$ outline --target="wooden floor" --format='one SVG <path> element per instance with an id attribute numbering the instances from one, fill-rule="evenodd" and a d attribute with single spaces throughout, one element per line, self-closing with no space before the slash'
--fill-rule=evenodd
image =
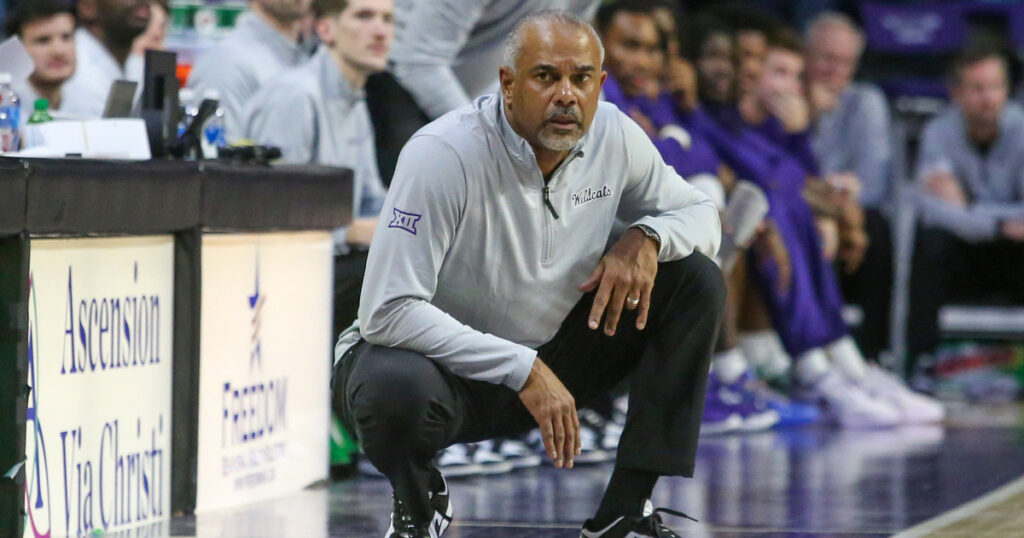
<path id="1" fill-rule="evenodd" d="M 696 476 L 692 479 L 669 478 L 660 480 L 653 499 L 655 505 L 685 511 L 701 522 L 670 521 L 683 536 L 724 538 L 794 536 L 903 536 L 1024 537 L 1024 438 L 1020 407 L 954 409 L 948 425 L 862 432 L 817 428 L 706 438 L 701 440 Z M 561 471 L 544 467 L 498 476 L 450 480 L 456 522 L 444 538 L 537 538 L 578 536 L 579 523 L 592 515 L 612 468 L 606 464 Z M 383 537 L 392 505 L 389 485 L 381 479 L 356 478 L 258 505 L 173 519 L 166 531 L 174 536 Z"/>

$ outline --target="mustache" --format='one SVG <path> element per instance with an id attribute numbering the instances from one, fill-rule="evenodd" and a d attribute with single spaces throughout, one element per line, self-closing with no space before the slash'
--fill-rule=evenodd
<path id="1" fill-rule="evenodd" d="M 571 117 L 574 122 L 581 125 L 581 114 L 575 107 L 569 106 L 571 107 L 558 107 L 547 115 L 544 120 L 545 125 L 557 119 L 562 120 L 566 119 L 567 117 Z"/>

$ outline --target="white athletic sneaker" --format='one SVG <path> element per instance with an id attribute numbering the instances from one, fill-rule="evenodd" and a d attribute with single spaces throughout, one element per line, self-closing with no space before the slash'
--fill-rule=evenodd
<path id="1" fill-rule="evenodd" d="M 531 451 L 525 442 L 517 439 L 502 439 L 499 444 L 499 454 L 516 469 L 535 467 L 541 465 L 541 457 Z"/>
<path id="2" fill-rule="evenodd" d="M 601 446 L 602 434 L 596 430 L 588 426 L 581 424 L 580 429 L 581 453 L 574 458 L 574 462 L 581 464 L 599 463 L 612 460 L 615 456 L 615 452 L 606 450 Z"/>
<path id="3" fill-rule="evenodd" d="M 598 443 L 600 438 L 599 434 L 592 429 L 582 424 L 580 429 L 581 453 L 573 458 L 574 464 L 591 464 L 609 461 L 615 457 L 614 451 L 607 451 L 602 449 Z M 536 454 L 543 455 L 546 453 L 542 436 L 538 428 L 528 434 L 526 441 Z M 543 459 L 544 464 L 552 464 L 548 457 Z"/>
<path id="4" fill-rule="evenodd" d="M 622 427 L 590 408 L 583 408 L 578 411 L 578 416 L 582 427 L 586 427 L 591 429 L 595 435 L 596 444 L 598 448 L 613 455 L 617 449 L 620 438 L 623 431 Z"/>
<path id="5" fill-rule="evenodd" d="M 684 513 L 664 508 L 655 508 L 646 500 L 642 516 L 634 517 L 623 516 L 618 518 L 604 528 L 600 529 L 591 529 L 594 524 L 592 520 L 586 520 L 582 528 L 578 538 L 641 538 L 645 537 L 664 538 L 680 538 L 680 535 L 666 526 L 661 519 L 660 514 L 665 514 L 687 519 L 696 522 L 697 520 Z"/>
<path id="6" fill-rule="evenodd" d="M 877 365 L 872 364 L 867 367 L 865 378 L 861 385 L 866 391 L 877 398 L 888 402 L 898 410 L 901 416 L 901 422 L 905 424 L 922 424 L 937 423 L 943 421 L 945 417 L 945 410 L 943 405 L 938 401 L 922 394 L 916 393 L 909 388 L 902 378 Z"/>
<path id="7" fill-rule="evenodd" d="M 873 397 L 857 385 L 847 380 L 844 375 L 834 369 L 830 369 L 809 386 L 802 387 L 800 398 L 813 401 L 822 406 L 825 415 L 844 428 L 888 428 L 900 424 L 902 418 L 900 412 L 886 401 Z"/>
<path id="8" fill-rule="evenodd" d="M 603 430 L 601 444 L 605 449 L 612 452 L 616 451 L 624 429 L 623 427 L 612 421 L 608 421 Z"/>
<path id="9" fill-rule="evenodd" d="M 481 474 L 504 474 L 512 471 L 514 467 L 511 463 L 507 462 L 503 456 L 495 450 L 494 442 L 489 440 L 470 445 L 472 449 L 472 461 L 480 467 Z"/>
<path id="10" fill-rule="evenodd" d="M 612 421 L 620 427 L 624 427 L 628 413 L 628 394 L 615 398 L 613 402 L 613 414 Z"/>
<path id="11" fill-rule="evenodd" d="M 466 476 L 482 474 L 481 466 L 473 461 L 470 453 L 471 451 L 469 446 L 465 444 L 455 444 L 441 451 L 437 460 L 437 467 L 444 476 L 453 477 Z"/>

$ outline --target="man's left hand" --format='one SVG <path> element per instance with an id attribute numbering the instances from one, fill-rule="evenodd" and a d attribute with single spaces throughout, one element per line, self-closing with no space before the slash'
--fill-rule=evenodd
<path id="1" fill-rule="evenodd" d="M 638 330 L 643 330 L 646 324 L 650 306 L 651 295 L 658 266 L 658 244 L 637 228 L 629 228 L 601 260 L 588 280 L 579 287 L 580 291 L 587 293 L 597 289 L 588 323 L 591 330 L 597 330 L 602 316 L 605 315 L 605 335 L 614 336 L 623 308 L 638 310 L 636 326 Z"/>

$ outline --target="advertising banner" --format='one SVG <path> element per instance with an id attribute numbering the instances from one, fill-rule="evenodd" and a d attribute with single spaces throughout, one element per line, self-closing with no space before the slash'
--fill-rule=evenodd
<path id="1" fill-rule="evenodd" d="M 204 235 L 202 243 L 202 277 L 198 443 L 197 512 L 272 498 L 297 491 L 328 476 L 329 383 L 331 362 L 332 238 L 328 232 L 301 232 L 233 235 Z"/>
<path id="2" fill-rule="evenodd" d="M 146 535 L 145 529 L 165 529 L 170 515 L 170 466 L 174 249 L 172 236 L 120 238 L 31 239 L 28 353 L 29 394 L 26 415 L 25 511 L 24 537 L 72 536 L 109 533 L 129 529 L 135 535 Z"/>

